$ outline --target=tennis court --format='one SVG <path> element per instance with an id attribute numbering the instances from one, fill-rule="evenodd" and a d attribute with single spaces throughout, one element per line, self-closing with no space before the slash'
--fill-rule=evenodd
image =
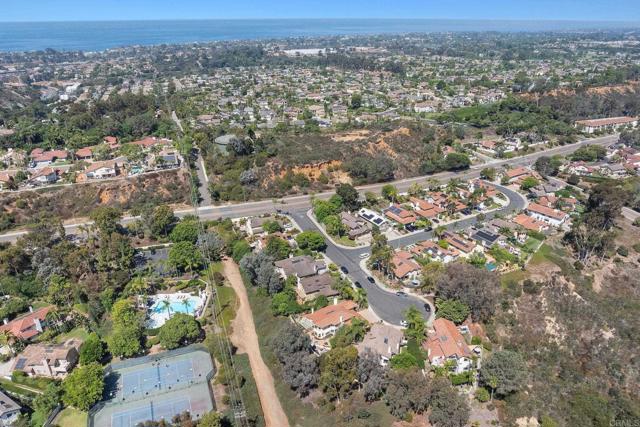
<path id="1" fill-rule="evenodd" d="M 158 421 L 162 419 L 169 421 L 177 414 L 187 411 L 192 412 L 190 397 L 184 398 L 160 400 L 156 399 L 141 405 L 137 407 L 114 413 L 111 420 L 111 427 L 135 427 L 139 424 L 149 420 Z"/>
<path id="2" fill-rule="evenodd" d="M 187 359 L 168 362 L 163 360 L 152 362 L 151 366 L 145 366 L 131 372 L 126 372 L 122 374 L 122 387 L 121 391 L 122 395 L 125 399 L 137 396 L 148 395 L 154 392 L 165 390 L 169 390 L 178 385 L 184 385 L 189 383 L 194 377 L 193 359 Z"/>
<path id="3" fill-rule="evenodd" d="M 195 420 L 214 409 L 209 382 L 214 372 L 210 354 L 200 346 L 195 345 L 186 348 L 114 363 L 108 368 L 105 380 L 106 398 L 91 409 L 89 417 L 89 427 L 135 427 L 148 420 L 159 421 L 163 419 L 169 421 L 176 415 L 188 411 Z"/>

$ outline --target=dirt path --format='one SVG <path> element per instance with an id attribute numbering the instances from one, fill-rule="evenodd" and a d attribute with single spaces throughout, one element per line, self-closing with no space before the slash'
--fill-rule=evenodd
<path id="1" fill-rule="evenodd" d="M 289 423 L 276 393 L 273 377 L 261 356 L 258 339 L 246 290 L 237 265 L 231 259 L 225 259 L 223 263 L 224 273 L 237 295 L 239 303 L 236 317 L 233 323 L 233 332 L 231 340 L 238 350 L 248 355 L 251 367 L 256 384 L 267 427 L 288 427 Z"/>

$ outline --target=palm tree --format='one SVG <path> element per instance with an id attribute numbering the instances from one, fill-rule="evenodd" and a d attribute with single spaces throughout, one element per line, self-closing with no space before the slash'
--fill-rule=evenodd
<path id="1" fill-rule="evenodd" d="M 188 298 L 184 298 L 182 301 L 182 304 L 184 308 L 186 314 L 191 314 L 189 313 L 190 309 L 190 302 Z"/>
<path id="2" fill-rule="evenodd" d="M 168 314 L 168 318 L 171 318 L 171 303 L 168 298 L 165 298 L 165 299 L 161 301 L 162 307 L 166 310 Z"/>
<path id="3" fill-rule="evenodd" d="M 442 225 L 440 225 L 434 229 L 434 233 L 436 237 L 441 238 L 443 238 L 442 237 L 446 231 L 446 227 Z"/>
<path id="4" fill-rule="evenodd" d="M 498 379 L 494 376 L 492 376 L 489 380 L 489 385 L 491 389 L 491 401 L 493 401 L 494 394 L 494 390 L 497 388 L 498 384 Z"/>

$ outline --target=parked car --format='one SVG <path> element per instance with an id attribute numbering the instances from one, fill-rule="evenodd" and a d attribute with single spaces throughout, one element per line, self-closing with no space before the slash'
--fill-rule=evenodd
<path id="1" fill-rule="evenodd" d="M 354 284 L 354 286 L 358 288 L 362 288 L 362 287 L 359 281 L 355 281 Z"/>
<path id="2" fill-rule="evenodd" d="M 407 294 L 405 292 L 401 291 L 397 291 L 396 294 L 396 296 L 403 297 L 407 297 Z"/>
<path id="3" fill-rule="evenodd" d="M 368 276 L 367 279 L 370 283 L 375 284 L 375 280 L 372 276 Z"/>
<path id="4" fill-rule="evenodd" d="M 359 256 L 362 259 L 368 258 L 371 255 L 368 253 L 364 253 Z"/>
<path id="5" fill-rule="evenodd" d="M 345 266 L 341 266 L 340 269 L 341 272 L 345 274 L 348 274 L 349 272 L 349 271 Z"/>

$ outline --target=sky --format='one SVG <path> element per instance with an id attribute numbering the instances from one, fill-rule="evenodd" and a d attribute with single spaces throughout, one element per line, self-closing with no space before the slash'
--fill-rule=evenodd
<path id="1" fill-rule="evenodd" d="M 0 22 L 132 20 L 180 19 L 327 18 L 417 18 L 440 19 L 554 20 L 607 21 L 640 21 L 640 0 L 177 0 L 0 0 Z"/>

